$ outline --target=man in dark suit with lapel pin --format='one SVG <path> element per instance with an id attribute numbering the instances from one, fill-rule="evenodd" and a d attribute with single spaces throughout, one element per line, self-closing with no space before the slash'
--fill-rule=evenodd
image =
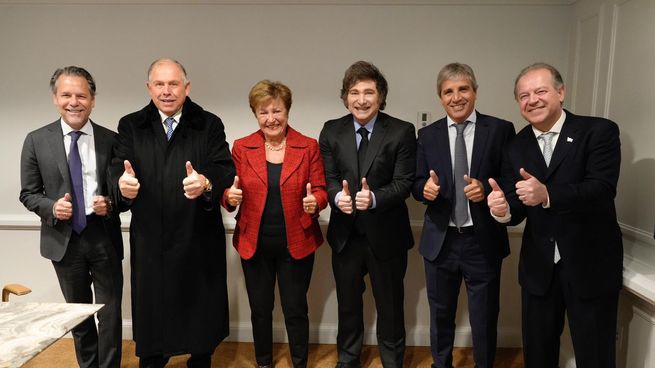
<path id="1" fill-rule="evenodd" d="M 97 331 L 94 317 L 90 317 L 72 330 L 78 364 L 82 367 L 119 367 L 121 358 L 121 315 L 123 246 L 118 213 L 112 210 L 107 175 L 116 134 L 92 122 L 89 117 L 95 104 L 96 85 L 88 71 L 75 65 L 55 70 L 50 82 L 54 103 L 60 114 L 60 119 L 28 134 L 24 143 L 21 158 L 21 186 L 20 199 L 24 206 L 41 217 L 41 256 L 52 260 L 65 300 L 69 303 L 93 303 L 92 283 L 96 302 L 105 306 L 97 312 L 98 326 Z"/>
<path id="2" fill-rule="evenodd" d="M 524 361 L 527 368 L 558 366 L 561 334 L 563 330 L 565 312 L 568 318 L 577 367 L 616 367 L 615 349 L 618 295 L 622 285 L 622 235 L 617 221 L 614 201 L 621 161 L 618 125 L 607 119 L 576 115 L 561 108 L 566 94 L 561 74 L 551 65 L 539 63 L 524 68 L 516 79 L 514 92 L 522 115 L 530 124 L 519 132 L 507 151 L 507 183 L 514 186 L 503 186 L 507 195 L 492 181 L 495 191 L 488 196 L 488 205 L 499 221 L 516 224 L 526 219 L 519 263 L 519 280 L 522 287 L 522 320 Z"/>
<path id="3" fill-rule="evenodd" d="M 413 188 L 414 197 L 427 205 L 419 251 L 424 258 L 427 291 L 430 310 L 430 338 L 434 367 L 453 367 L 452 357 L 458 296 L 462 280 L 464 278 L 468 297 L 469 318 L 472 332 L 474 355 L 476 367 L 493 368 L 496 347 L 500 278 L 502 259 L 510 253 L 506 228 L 494 220 L 484 199 L 491 191 L 486 179 L 501 176 L 502 149 L 516 134 L 512 123 L 474 111 L 478 84 L 473 71 L 467 64 L 451 63 L 442 68 L 437 77 L 437 93 L 447 116 L 420 130 L 418 134 L 416 179 Z"/>
<path id="4" fill-rule="evenodd" d="M 369 275 L 378 314 L 377 325 L 378 346 L 382 363 L 385 368 L 402 367 L 405 347 L 404 308 L 404 289 L 403 282 L 407 265 L 407 250 L 414 246 L 405 199 L 409 196 L 415 171 L 415 131 L 413 125 L 380 112 L 385 108 L 388 84 L 381 72 L 371 63 L 358 61 L 346 70 L 341 89 L 341 97 L 350 114 L 325 123 L 319 138 L 321 152 L 324 160 L 331 214 L 327 237 L 332 250 L 332 265 L 336 283 L 339 319 L 337 340 L 338 360 L 337 367 L 361 367 L 360 354 L 364 336 L 362 295 L 365 290 L 364 275 Z"/>

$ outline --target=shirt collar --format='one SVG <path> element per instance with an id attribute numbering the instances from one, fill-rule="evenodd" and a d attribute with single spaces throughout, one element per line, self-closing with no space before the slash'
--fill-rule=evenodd
<path id="1" fill-rule="evenodd" d="M 93 128 L 91 123 L 90 125 L 90 120 L 88 120 L 82 127 L 79 131 L 86 135 L 92 136 L 93 134 Z M 63 117 L 60 117 L 60 122 L 62 130 L 62 134 L 65 136 L 69 134 L 70 132 L 74 131 L 65 121 Z"/>
<path id="2" fill-rule="evenodd" d="M 562 108 L 562 112 L 560 116 L 560 117 L 553 126 L 548 132 L 552 132 L 556 134 L 560 133 L 563 126 L 563 124 L 566 118 L 566 114 L 564 110 Z M 539 137 L 541 134 L 546 133 L 539 130 L 532 126 L 533 133 L 534 133 L 536 137 Z"/>
<path id="3" fill-rule="evenodd" d="M 375 124 L 378 116 L 378 114 L 377 114 L 365 125 L 360 124 L 353 116 L 353 125 L 356 132 L 360 127 L 363 127 L 369 131 L 369 134 L 372 133 Z"/>
<path id="4" fill-rule="evenodd" d="M 464 120 L 469 122 L 475 124 L 477 120 L 477 114 L 475 110 L 474 109 L 467 119 Z M 457 124 L 448 114 L 446 117 L 448 126 L 451 127 Z"/>
<path id="5" fill-rule="evenodd" d="M 176 123 L 179 123 L 181 118 L 182 113 L 182 109 L 180 109 L 180 110 L 171 116 L 172 117 L 174 118 Z M 160 117 L 162 124 L 169 116 L 163 113 L 162 111 L 158 110 Z"/>

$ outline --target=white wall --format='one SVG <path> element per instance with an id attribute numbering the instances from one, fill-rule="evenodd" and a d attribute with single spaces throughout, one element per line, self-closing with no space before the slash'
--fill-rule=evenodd
<path id="1" fill-rule="evenodd" d="M 648 0 L 581 0 L 575 6 L 575 38 L 571 51 L 569 91 L 572 108 L 575 112 L 608 117 L 618 123 L 621 129 L 622 155 L 621 173 L 616 201 L 619 221 L 624 235 L 625 260 L 624 265 L 624 291 L 621 295 L 619 308 L 618 345 L 618 367 L 655 367 L 655 259 L 655 242 L 653 238 L 653 229 L 655 222 L 655 198 L 651 192 L 655 179 L 655 146 L 651 143 L 655 133 L 652 117 L 655 98 L 650 89 L 655 83 L 655 75 L 651 70 L 655 62 L 655 44 L 652 36 L 655 32 L 655 2 Z M 568 367 L 573 364 L 569 358 Z"/>
<path id="2" fill-rule="evenodd" d="M 434 120 L 444 115 L 435 98 L 435 77 L 440 67 L 453 60 L 468 63 L 475 69 L 479 83 L 478 110 L 514 121 L 518 129 L 524 126 L 512 97 L 513 79 L 522 67 L 536 61 L 547 61 L 559 67 L 567 77 L 574 9 L 566 0 L 506 0 L 487 5 L 482 1 L 322 1 L 303 4 L 289 1 L 227 2 L 141 1 L 134 6 L 127 1 L 0 1 L 0 35 L 2 82 L 0 86 L 0 125 L 3 131 L 0 149 L 0 172 L 6 173 L 0 184 L 0 283 L 21 282 L 30 285 L 35 291 L 21 301 L 62 301 L 51 264 L 38 255 L 38 222 L 18 203 L 20 150 L 26 133 L 58 118 L 48 90 L 48 80 L 56 67 L 73 64 L 84 66 L 94 75 L 99 89 L 92 119 L 114 130 L 120 117 L 145 105 L 148 99 L 144 83 L 147 65 L 159 56 L 173 56 L 186 65 L 192 85 L 191 98 L 224 119 L 229 142 L 257 129 L 248 107 L 247 94 L 253 84 L 264 77 L 283 81 L 295 94 L 289 122 L 300 131 L 317 138 L 324 121 L 347 113 L 338 97 L 343 72 L 354 60 L 372 60 L 386 75 L 390 84 L 387 112 L 415 123 L 417 111 L 430 111 Z M 334 344 L 336 333 L 336 300 L 328 246 L 319 249 L 310 292 L 312 340 Z M 516 262 L 520 232 L 512 232 L 512 255 L 504 262 L 499 339 L 500 346 L 520 346 L 520 314 Z M 412 249 L 406 280 L 406 316 L 409 344 L 427 345 L 429 324 L 421 257 Z M 232 339 L 247 340 L 250 333 L 248 304 L 236 251 L 227 247 Z M 470 345 L 466 305 L 462 299 L 458 319 L 457 344 Z M 130 334 L 129 251 L 123 264 L 126 275 L 124 305 L 126 336 Z M 423 206 L 409 199 L 416 240 L 419 237 Z M 373 326 L 373 302 L 367 292 L 367 326 Z M 370 329 L 369 343 L 373 342 L 374 331 Z M 276 320 L 282 322 L 281 314 L 277 311 Z M 275 335 L 282 339 L 282 328 Z M 227 216 L 228 228 L 233 219 Z"/>

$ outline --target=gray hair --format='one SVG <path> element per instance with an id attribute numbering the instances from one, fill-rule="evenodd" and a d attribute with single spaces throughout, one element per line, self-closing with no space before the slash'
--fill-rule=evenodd
<path id="1" fill-rule="evenodd" d="M 461 63 L 455 62 L 446 65 L 442 68 L 438 74 L 437 79 L 437 93 L 440 98 L 441 94 L 441 88 L 443 83 L 448 80 L 453 80 L 464 79 L 469 81 L 474 91 L 477 92 L 478 86 L 473 69 L 469 65 Z"/>

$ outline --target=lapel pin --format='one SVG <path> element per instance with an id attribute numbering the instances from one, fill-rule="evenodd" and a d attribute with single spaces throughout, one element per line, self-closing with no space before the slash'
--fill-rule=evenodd
<path id="1" fill-rule="evenodd" d="M 570 142 L 568 143 L 573 142 L 573 139 L 571 137 L 567 137 L 567 142 Z"/>

